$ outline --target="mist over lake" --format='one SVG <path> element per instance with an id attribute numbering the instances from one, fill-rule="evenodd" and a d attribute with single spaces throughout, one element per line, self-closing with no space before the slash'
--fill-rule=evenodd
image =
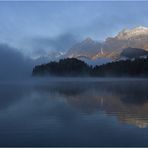
<path id="1" fill-rule="evenodd" d="M 148 146 L 148 94 L 147 90 L 148 84 L 148 79 L 94 79 L 71 78 L 67 79 L 62 78 L 54 79 L 43 79 L 31 81 L 22 81 L 0 82 L 0 102 L 1 100 L 0 109 L 0 146 Z"/>
<path id="2" fill-rule="evenodd" d="M 148 147 L 148 1 L 62 1 L 29 1 L 0 1 L 0 147 L 100 147 Z"/>

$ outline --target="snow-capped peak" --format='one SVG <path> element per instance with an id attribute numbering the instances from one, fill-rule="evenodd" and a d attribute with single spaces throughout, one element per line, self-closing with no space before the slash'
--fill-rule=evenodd
<path id="1" fill-rule="evenodd" d="M 125 29 L 120 32 L 119 33 L 116 37 L 116 38 L 121 40 L 124 39 L 129 39 L 129 38 L 141 35 L 148 35 L 148 28 L 143 26 L 139 26 L 131 29 Z"/>

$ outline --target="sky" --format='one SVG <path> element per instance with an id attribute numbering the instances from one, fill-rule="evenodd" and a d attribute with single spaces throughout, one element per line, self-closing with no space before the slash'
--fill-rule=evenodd
<path id="1" fill-rule="evenodd" d="M 0 1 L 0 44 L 6 44 L 28 56 L 33 57 L 41 56 L 57 51 L 64 52 L 68 50 L 71 46 L 80 41 L 88 37 L 90 37 L 96 41 L 100 41 L 105 40 L 106 37 L 114 36 L 120 31 L 125 28 L 131 28 L 142 25 L 148 27 L 148 2 L 120 1 L 103 2 L 99 1 L 54 1 L 23 1 Z"/>

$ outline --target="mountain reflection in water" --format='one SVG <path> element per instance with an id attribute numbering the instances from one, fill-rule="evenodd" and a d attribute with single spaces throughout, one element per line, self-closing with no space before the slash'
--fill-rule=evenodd
<path id="1" fill-rule="evenodd" d="M 78 83 L 79 82 L 75 83 L 68 82 L 63 85 L 63 83 L 50 87 L 38 87 L 37 89 L 48 92 L 50 97 L 50 94 L 53 94 L 58 93 L 58 95 L 62 96 L 69 105 L 73 106 L 83 113 L 92 114 L 95 112 L 99 111 L 103 111 L 106 115 L 110 115 L 115 116 L 122 122 L 136 125 L 140 128 L 144 128 L 148 126 L 148 94 L 147 87 L 148 89 L 148 84 L 142 82 L 108 82 L 92 83 L 88 82 Z"/>
<path id="2" fill-rule="evenodd" d="M 56 82 L 50 81 L 46 81 L 46 83 L 32 83 L 0 84 L 0 137 L 0 146 L 136 146 L 148 146 L 148 97 L 148 90 L 147 92 L 148 85 L 147 80 L 123 81 L 117 81 L 79 81 L 75 82 L 67 81 Z M 132 137 L 139 140 L 136 141 L 128 140 Z M 85 133 L 89 127 L 90 129 L 87 134 Z M 132 129 L 134 132 L 129 134 Z M 104 134 L 100 135 L 101 130 Z M 96 135 L 96 139 L 92 137 Z M 145 127 L 145 130 L 140 129 Z M 127 139 L 122 139 L 126 137 Z"/>

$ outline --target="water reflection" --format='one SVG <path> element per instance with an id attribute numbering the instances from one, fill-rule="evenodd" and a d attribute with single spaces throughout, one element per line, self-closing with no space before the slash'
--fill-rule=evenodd
<path id="1" fill-rule="evenodd" d="M 81 91 L 79 91 L 79 87 L 75 86 L 74 90 L 78 90 L 77 93 L 69 95 L 66 93 L 62 92 L 60 92 L 66 96 L 67 102 L 69 102 L 69 104 L 73 105 L 78 108 L 82 111 L 92 113 L 98 110 L 102 110 L 103 111 L 108 115 L 112 115 L 117 117 L 119 121 L 126 123 L 133 124 L 141 128 L 147 127 L 148 125 L 148 97 L 147 84 L 142 82 L 136 83 L 138 82 L 124 82 L 120 83 L 118 82 L 114 83 L 106 82 L 107 83 L 102 82 L 104 83 L 89 84 L 85 84 L 85 90 Z"/>
<path id="2" fill-rule="evenodd" d="M 0 84 L 0 137 L 0 146 L 147 146 L 148 144 L 148 95 L 148 84 L 146 80 L 124 81 L 117 81 L 79 81 L 75 82 L 67 81 L 56 82 L 48 81 L 45 83 L 32 83 Z M 140 129 L 145 127 L 145 130 Z M 136 141 L 133 139 L 139 139 Z"/>
<path id="3" fill-rule="evenodd" d="M 63 83 L 56 85 L 48 87 L 39 87 L 36 89 L 41 90 L 47 92 L 50 97 L 51 92 L 52 93 L 56 93 L 66 99 L 66 102 L 72 106 L 79 109 L 81 112 L 90 114 L 96 112 L 100 110 L 105 112 L 108 115 L 113 115 L 117 117 L 120 121 L 126 123 L 133 124 L 139 127 L 139 128 L 143 128 L 148 127 L 148 92 L 147 90 L 148 86 L 147 82 L 143 81 L 134 82 L 100 82 L 92 83 L 88 82 L 74 83 L 68 82 L 63 84 Z"/>

